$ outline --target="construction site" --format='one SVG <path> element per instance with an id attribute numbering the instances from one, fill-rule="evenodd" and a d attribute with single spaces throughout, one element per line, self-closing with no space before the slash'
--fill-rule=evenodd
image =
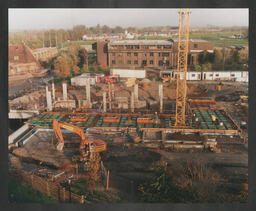
<path id="1" fill-rule="evenodd" d="M 155 72 L 147 72 L 144 79 L 134 77 L 124 78 L 117 75 L 109 76 L 102 76 L 97 82 L 92 84 L 89 79 L 83 78 L 84 85 L 72 84 L 69 80 L 60 84 L 48 83 L 45 88 L 37 90 L 9 101 L 9 119 L 22 119 L 25 125 L 9 135 L 9 172 L 22 182 L 54 198 L 60 202 L 92 203 L 113 202 L 141 202 L 141 188 L 146 181 L 153 181 L 155 163 L 165 162 L 177 187 L 182 188 L 190 187 L 193 179 L 177 173 L 182 172 L 181 166 L 192 171 L 198 182 L 207 180 L 209 187 L 213 184 L 227 194 L 231 193 L 235 196 L 248 191 L 248 83 L 225 81 L 186 81 L 190 10 L 181 9 L 179 13 L 179 31 L 178 54 L 176 77 L 163 79 Z M 152 74 L 160 79 L 156 81 L 151 80 Z M 202 168 L 200 172 L 195 172 L 198 167 Z"/>

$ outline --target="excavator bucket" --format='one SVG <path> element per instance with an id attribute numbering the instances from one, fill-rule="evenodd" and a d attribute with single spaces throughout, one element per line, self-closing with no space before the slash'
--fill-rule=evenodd
<path id="1" fill-rule="evenodd" d="M 56 149 L 59 151 L 62 151 L 64 146 L 64 143 L 63 142 L 59 142 L 57 145 Z"/>

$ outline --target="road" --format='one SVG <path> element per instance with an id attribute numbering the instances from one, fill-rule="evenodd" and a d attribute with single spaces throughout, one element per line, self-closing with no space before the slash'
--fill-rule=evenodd
<path id="1" fill-rule="evenodd" d="M 49 74 L 43 77 L 37 78 L 32 78 L 19 85 L 10 87 L 9 88 L 8 92 L 9 98 L 10 99 L 23 95 L 23 94 L 28 92 L 32 89 L 37 89 L 45 86 L 47 82 L 52 80 L 54 76 L 54 70 L 52 70 Z"/>

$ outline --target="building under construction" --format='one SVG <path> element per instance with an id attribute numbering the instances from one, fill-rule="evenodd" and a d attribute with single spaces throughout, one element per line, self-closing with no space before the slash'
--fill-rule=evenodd
<path id="1" fill-rule="evenodd" d="M 148 79 L 122 78 L 115 76 L 105 76 L 91 84 L 88 77 L 85 82 L 85 87 L 71 86 L 66 83 L 59 85 L 53 84 L 47 85 L 44 91 L 44 98 L 36 107 L 39 114 L 31 114 L 31 109 L 25 109 L 20 113 L 14 109 L 10 109 L 9 117 L 19 115 L 31 115 L 24 126 L 9 136 L 9 154 L 10 171 L 21 175 L 21 180 L 57 199 L 64 202 L 92 203 L 97 201 L 94 197 L 90 198 L 90 194 L 79 189 L 71 184 L 78 184 L 82 181 L 87 181 L 91 190 L 99 190 L 104 196 L 98 202 L 137 201 L 138 187 L 145 180 L 152 178 L 152 166 L 154 162 L 164 160 L 174 168 L 180 162 L 187 163 L 192 156 L 201 157 L 208 165 L 215 165 L 215 171 L 226 176 L 224 180 L 217 180 L 224 184 L 228 181 L 230 185 L 236 176 L 241 184 L 247 182 L 248 155 L 247 150 L 247 138 L 246 95 L 246 85 L 242 86 L 236 101 L 221 100 L 222 95 L 234 97 L 234 88 L 238 84 L 230 82 L 225 83 L 213 82 L 204 85 L 204 81 L 189 84 L 186 77 L 189 49 L 189 19 L 190 11 L 181 9 L 179 15 L 179 38 L 177 42 L 177 57 L 167 57 L 174 61 L 177 66 L 176 77 L 166 83 L 162 81 L 152 81 Z M 115 60 L 112 52 L 111 56 L 105 56 L 112 65 Z M 172 50 L 173 45 L 166 41 L 163 45 L 170 45 Z M 135 44 L 120 43 L 127 47 Z M 164 41 L 159 41 L 156 46 L 160 45 Z M 30 100 L 29 106 L 35 106 Z M 147 45 L 154 41 L 146 41 Z M 121 195 L 126 199 L 122 200 Z"/>

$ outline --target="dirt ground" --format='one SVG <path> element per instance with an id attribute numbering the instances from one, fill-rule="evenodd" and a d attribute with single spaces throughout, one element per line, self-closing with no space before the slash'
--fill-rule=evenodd
<path id="1" fill-rule="evenodd" d="M 196 150 L 180 151 L 175 151 L 167 149 L 156 150 L 152 150 L 140 144 L 133 144 L 128 137 L 117 134 L 107 135 L 99 134 L 93 135 L 89 134 L 87 138 L 99 138 L 103 140 L 107 143 L 107 151 L 101 153 L 101 159 L 106 169 L 110 171 L 110 179 L 109 183 L 110 191 L 120 197 L 120 202 L 139 202 L 139 197 L 138 186 L 146 181 L 151 179 L 153 175 L 152 169 L 153 163 L 162 159 L 166 161 L 173 169 L 179 163 L 185 163 L 195 158 L 201 157 L 209 166 L 214 167 L 218 173 L 230 183 L 235 184 L 246 183 L 248 172 L 248 154 L 247 149 L 239 137 L 235 137 L 231 138 L 227 136 L 217 136 L 218 146 L 221 149 L 219 153 L 214 153 L 207 151 Z M 71 164 L 71 159 L 73 155 L 78 153 L 79 141 L 79 137 L 68 133 L 63 136 L 66 142 L 71 142 L 75 144 L 71 146 L 67 144 L 62 152 L 58 152 L 52 142 L 56 145 L 56 140 L 52 132 L 41 131 L 37 133 L 22 147 L 14 149 L 12 153 L 9 157 L 10 162 L 17 167 L 29 171 L 37 168 L 43 165 L 50 169 L 62 169 Z M 178 135 L 173 135 L 174 138 Z"/>

